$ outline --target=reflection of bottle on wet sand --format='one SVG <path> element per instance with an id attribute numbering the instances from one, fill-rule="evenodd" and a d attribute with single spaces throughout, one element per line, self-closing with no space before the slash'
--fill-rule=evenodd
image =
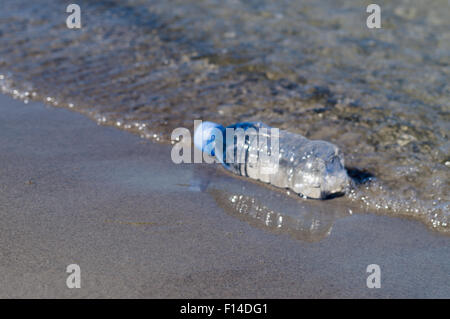
<path id="1" fill-rule="evenodd" d="M 287 234 L 295 239 L 312 242 L 321 240 L 327 237 L 331 232 L 334 221 L 337 217 L 335 213 L 326 207 L 303 207 L 295 204 L 295 214 L 284 213 L 272 209 L 262 204 L 252 197 L 240 194 L 233 194 L 215 189 L 210 189 L 209 193 L 213 196 L 216 201 L 228 214 L 248 223 L 253 226 L 259 228 L 278 234 Z"/>

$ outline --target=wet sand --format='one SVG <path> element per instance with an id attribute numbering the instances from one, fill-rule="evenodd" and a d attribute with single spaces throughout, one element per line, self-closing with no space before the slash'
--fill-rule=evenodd
<path id="1" fill-rule="evenodd" d="M 50 108 L 38 103 L 23 104 L 6 96 L 0 96 L 0 297 L 123 298 L 135 297 L 140 298 L 326 298 L 402 298 L 450 298 L 450 238 L 431 231 L 418 221 L 368 214 L 349 214 L 339 198 L 325 203 L 295 200 L 271 189 L 232 176 L 213 166 L 192 164 L 174 165 L 170 158 L 171 146 L 151 143 L 131 134 L 109 127 L 99 126 L 83 116 L 64 109 Z M 228 199 L 230 194 L 261 201 L 261 206 L 292 216 L 297 212 L 313 223 L 325 225 L 324 233 L 318 225 L 318 234 L 307 227 L 289 234 L 266 228 L 259 223 L 239 217 L 239 213 Z M 366 285 L 366 266 L 377 263 L 381 268 L 381 289 L 368 289 Z M 66 288 L 66 266 L 74 263 L 81 267 L 81 289 Z"/>

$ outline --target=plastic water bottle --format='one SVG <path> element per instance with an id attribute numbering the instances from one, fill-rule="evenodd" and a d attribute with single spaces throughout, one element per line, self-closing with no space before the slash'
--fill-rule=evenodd
<path id="1" fill-rule="evenodd" d="M 249 122 L 233 124 L 225 128 L 218 124 L 210 122 L 203 122 L 196 129 L 194 136 L 194 146 L 211 156 L 215 157 L 226 169 L 236 174 L 265 182 L 277 187 L 289 189 L 302 196 L 317 199 L 321 199 L 345 193 L 349 186 L 349 179 L 344 164 L 344 158 L 338 147 L 331 143 L 319 140 L 310 140 L 301 135 L 282 130 L 276 130 L 276 135 L 271 128 L 261 122 Z M 235 131 L 245 132 L 243 138 L 239 138 Z M 275 135 L 276 139 L 272 139 Z"/>

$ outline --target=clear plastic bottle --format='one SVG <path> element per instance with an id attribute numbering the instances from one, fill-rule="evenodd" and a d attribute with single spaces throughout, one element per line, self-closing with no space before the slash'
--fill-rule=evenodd
<path id="1" fill-rule="evenodd" d="M 218 124 L 210 122 L 203 122 L 196 130 L 194 136 L 195 146 L 210 155 L 215 157 L 227 169 L 236 174 L 265 182 L 277 187 L 290 189 L 296 193 L 310 198 L 321 199 L 345 193 L 349 186 L 349 179 L 344 164 L 344 158 L 338 147 L 331 143 L 319 140 L 309 140 L 301 135 L 282 130 L 276 131 L 277 140 L 272 140 L 274 132 L 270 127 L 258 122 L 249 122 L 233 124 L 225 128 Z M 237 131 L 245 133 L 239 138 L 234 136 L 230 138 L 230 134 Z"/>

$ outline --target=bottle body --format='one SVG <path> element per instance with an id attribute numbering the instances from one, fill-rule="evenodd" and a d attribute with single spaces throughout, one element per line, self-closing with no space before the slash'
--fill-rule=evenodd
<path id="1" fill-rule="evenodd" d="M 215 147 L 215 155 L 226 169 L 234 173 L 264 182 L 280 188 L 286 188 L 309 198 L 322 199 L 335 195 L 345 193 L 349 185 L 349 179 L 344 164 L 344 158 L 338 147 L 331 143 L 319 140 L 310 140 L 301 135 L 282 130 L 272 129 L 262 123 L 238 123 L 221 129 L 223 137 L 215 139 L 216 146 L 220 143 L 222 147 Z"/>

